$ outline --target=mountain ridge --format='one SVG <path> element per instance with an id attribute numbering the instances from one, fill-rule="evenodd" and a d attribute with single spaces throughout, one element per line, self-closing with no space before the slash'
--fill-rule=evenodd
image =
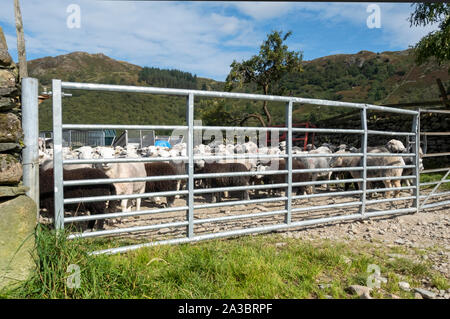
<path id="1" fill-rule="evenodd" d="M 450 80 L 447 64 L 439 65 L 432 61 L 420 66 L 415 65 L 412 49 L 400 51 L 387 51 L 379 53 L 363 50 L 354 54 L 338 54 L 321 57 L 304 62 L 304 72 L 297 74 L 288 74 L 280 82 L 281 86 L 286 88 L 284 95 L 291 95 L 300 97 L 375 104 L 388 104 L 414 102 L 428 100 L 439 100 L 439 92 L 435 80 L 440 77 L 449 94 Z M 177 78 L 178 74 L 191 74 L 187 72 L 144 67 L 127 62 L 114 59 L 102 53 L 91 53 L 77 51 L 53 57 L 45 57 L 28 61 L 29 76 L 38 78 L 42 89 L 51 85 L 51 80 L 56 78 L 64 81 L 129 85 L 192 88 L 202 90 L 224 91 L 224 82 L 201 77 L 190 77 L 189 87 L 182 86 L 186 81 Z M 137 96 L 111 94 L 107 97 L 97 92 L 74 92 L 73 98 L 65 99 L 63 103 L 70 106 L 63 114 L 63 121 L 73 123 L 85 123 L 89 120 L 95 119 L 103 123 L 138 124 L 178 124 L 185 120 L 185 102 L 172 97 Z M 323 111 L 311 118 L 312 107 L 303 107 L 294 112 L 295 120 L 321 119 L 338 115 L 342 111 L 337 109 Z M 51 103 L 47 101 L 41 105 L 40 119 L 42 128 L 49 129 L 51 121 Z M 261 112 L 260 108 L 254 103 L 229 101 L 226 108 L 239 108 L 247 112 Z M 236 91 L 250 93 L 262 93 L 253 85 L 247 85 Z M 275 125 L 283 123 L 284 117 L 281 111 L 274 110 Z M 206 108 L 208 103 L 200 103 L 198 109 Z M 154 115 L 150 118 L 146 112 L 150 112 Z"/>

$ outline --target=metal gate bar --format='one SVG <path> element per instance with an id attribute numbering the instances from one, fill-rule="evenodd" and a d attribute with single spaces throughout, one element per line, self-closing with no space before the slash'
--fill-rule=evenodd
<path id="1" fill-rule="evenodd" d="M 92 252 L 91 255 L 108 254 L 113 254 L 125 252 L 146 247 L 151 247 L 159 245 L 174 244 L 179 244 L 227 237 L 238 236 L 255 233 L 261 233 L 287 229 L 288 228 L 303 227 L 323 223 L 327 223 L 340 221 L 360 219 L 362 218 L 361 214 L 354 214 L 350 215 L 337 216 L 312 220 L 308 220 L 297 222 L 292 222 L 289 225 L 284 223 L 275 225 L 256 227 L 246 229 L 229 231 L 195 236 L 194 238 L 179 238 L 146 243 L 139 244 L 122 247 L 106 249 Z M 388 211 L 367 212 L 365 217 L 376 217 L 386 215 L 390 215 L 410 213 L 417 211 L 414 207 L 413 209 L 400 209 L 394 212 Z"/>

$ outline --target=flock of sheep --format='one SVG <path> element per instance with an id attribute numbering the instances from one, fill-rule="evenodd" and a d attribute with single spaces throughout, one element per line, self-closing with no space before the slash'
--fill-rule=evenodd
<path id="1" fill-rule="evenodd" d="M 248 188 L 237 192 L 242 200 L 250 200 L 250 195 L 257 194 L 260 187 L 252 189 L 251 185 L 283 184 L 286 180 L 286 174 L 273 172 L 287 170 L 284 156 L 286 152 L 286 142 L 281 142 L 278 147 L 260 147 L 251 141 L 241 144 L 227 144 L 213 142 L 207 145 L 203 144 L 197 145 L 193 148 L 195 174 L 217 174 L 213 177 L 195 179 L 195 188 L 215 188 L 239 186 L 248 186 Z M 63 174 L 65 181 L 70 180 L 121 178 L 135 178 L 172 175 L 186 175 L 187 151 L 185 143 L 179 143 L 170 148 L 153 146 L 141 148 L 131 145 L 125 147 L 92 147 L 86 146 L 75 149 L 63 147 L 63 159 L 98 159 L 160 157 L 167 159 L 163 161 L 80 164 L 65 164 Z M 362 170 L 339 170 L 335 168 L 362 167 L 362 156 L 347 156 L 353 153 L 361 153 L 360 149 L 344 145 L 336 146 L 324 144 L 317 148 L 309 144 L 306 151 L 298 147 L 293 147 L 292 170 L 319 169 L 315 172 L 293 172 L 292 177 L 293 183 L 304 183 L 293 188 L 293 193 L 301 194 L 314 193 L 316 183 L 307 184 L 315 181 L 320 177 L 329 180 L 334 173 L 336 179 L 349 178 L 358 179 L 362 178 Z M 179 191 L 186 187 L 186 177 L 175 180 L 125 182 L 109 184 L 101 184 L 64 187 L 64 198 L 73 198 L 97 196 L 124 195 L 165 192 L 172 192 L 166 196 L 167 206 L 172 206 Z M 411 165 L 415 162 L 413 156 L 367 156 L 367 166 L 392 166 L 392 168 L 367 170 L 367 177 L 393 177 L 383 180 L 385 188 L 401 187 L 401 180 L 397 178 L 403 175 L 412 175 L 412 169 L 405 169 L 400 166 Z M 53 215 L 54 209 L 53 155 L 51 150 L 40 146 L 40 206 Z M 92 214 L 112 213 L 116 211 L 119 202 L 113 201 L 85 202 L 65 205 L 65 211 L 88 211 Z M 401 141 L 393 139 L 383 146 L 368 147 L 368 153 L 407 153 L 408 151 Z M 211 202 L 220 201 L 227 192 L 218 191 L 209 193 L 205 198 Z M 120 203 L 122 212 L 132 211 L 128 199 L 123 199 Z M 268 194 L 281 192 L 283 188 L 268 189 Z M 136 198 L 136 211 L 140 210 L 141 198 Z M 92 229 L 96 220 L 90 220 L 88 227 Z M 97 228 L 103 228 L 103 220 L 100 218 Z M 229 176 L 225 173 L 235 172 L 237 176 Z M 361 182 L 355 184 L 355 188 L 361 189 Z M 150 197 L 154 202 L 160 201 L 158 197 Z M 345 183 L 345 190 L 349 189 L 350 183 Z M 397 198 L 400 191 L 395 189 L 394 193 Z M 367 189 L 372 186 L 367 181 Z M 331 183 L 326 183 L 328 191 Z M 386 192 L 386 197 L 390 197 L 390 192 Z M 408 186 L 410 181 L 405 180 Z"/>

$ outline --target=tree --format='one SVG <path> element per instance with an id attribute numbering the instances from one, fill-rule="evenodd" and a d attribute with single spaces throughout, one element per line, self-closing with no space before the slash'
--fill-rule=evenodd
<path id="1" fill-rule="evenodd" d="M 229 126 L 234 126 L 239 124 L 239 120 L 240 112 L 239 108 L 223 99 L 211 101 L 200 100 L 198 111 L 204 125 L 211 126 L 220 126 L 224 125 Z"/>
<path id="2" fill-rule="evenodd" d="M 21 13 L 20 8 L 19 0 L 14 0 L 15 16 L 16 29 L 17 37 L 17 46 L 19 66 L 19 73 L 20 79 L 25 78 L 23 77 L 28 77 L 27 66 L 25 46 L 24 33 Z"/>
<path id="3" fill-rule="evenodd" d="M 293 72 L 302 72 L 302 52 L 288 51 L 288 46 L 282 43 L 292 34 L 288 32 L 283 36 L 283 31 L 272 31 L 260 47 L 259 55 L 255 55 L 247 61 L 243 61 L 239 64 L 235 59 L 230 66 L 231 70 L 226 79 L 226 89 L 230 91 L 235 88 L 251 83 L 256 84 L 258 89 L 262 89 L 264 95 L 273 94 L 283 95 L 285 88 L 278 85 L 278 81 L 286 74 Z M 262 126 L 270 126 L 272 123 L 272 117 L 267 107 L 267 101 L 263 101 L 263 112 L 266 118 L 267 122 L 264 119 L 262 115 L 258 113 L 246 114 L 239 123 L 242 124 L 251 118 L 255 118 L 259 120 Z"/>
<path id="4" fill-rule="evenodd" d="M 416 61 L 419 65 L 424 63 L 431 57 L 435 57 L 438 63 L 441 64 L 446 61 L 450 61 L 450 4 L 442 2 L 444 3 L 420 3 L 412 4 L 415 6 L 415 10 L 411 15 L 409 19 L 411 26 L 425 26 L 429 24 L 439 23 L 439 30 L 431 32 L 417 43 L 414 47 L 415 51 Z"/>

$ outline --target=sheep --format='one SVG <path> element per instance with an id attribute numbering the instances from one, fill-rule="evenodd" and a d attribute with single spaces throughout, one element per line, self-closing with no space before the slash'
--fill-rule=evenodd
<path id="1" fill-rule="evenodd" d="M 402 176 L 403 168 L 389 168 L 391 169 L 373 170 L 367 170 L 367 178 L 378 177 L 392 177 L 392 179 L 382 181 L 387 189 L 392 187 L 391 180 L 395 188 L 396 187 L 401 187 L 401 183 L 400 180 L 395 180 L 395 176 L 396 177 Z M 377 157 L 367 156 L 367 166 L 404 166 L 405 163 L 402 157 Z M 383 147 L 374 148 L 369 151 L 369 153 L 388 153 L 387 148 Z M 401 192 L 397 189 L 394 193 L 394 197 L 399 197 Z M 390 190 L 385 193 L 386 198 L 390 198 Z M 359 164 L 362 166 L 362 162 Z M 361 182 L 360 185 L 360 190 L 361 188 Z"/>
<path id="2" fill-rule="evenodd" d="M 258 153 L 258 148 L 257 144 L 251 141 L 244 143 L 243 145 L 245 153 L 254 154 Z"/>
<path id="3" fill-rule="evenodd" d="M 400 180 L 395 180 L 395 177 L 401 176 L 403 172 L 403 168 L 393 168 L 389 169 L 373 170 L 367 170 L 367 178 L 380 177 L 392 177 L 392 179 L 382 181 L 386 188 L 391 188 L 392 186 L 391 181 L 394 185 L 394 187 L 400 187 L 401 185 Z M 366 163 L 368 167 L 373 166 L 403 166 L 405 163 L 402 157 L 393 157 L 367 156 L 367 161 Z M 335 157 L 330 164 L 331 167 L 363 167 L 363 157 Z M 378 147 L 368 147 L 367 149 L 368 153 L 389 153 L 389 150 L 385 147 L 380 146 Z M 359 171 L 350 171 L 351 178 L 361 178 L 363 172 Z M 400 190 L 394 192 L 394 197 L 399 197 Z M 388 199 L 390 196 L 390 191 L 387 191 L 385 195 Z M 358 188 L 362 190 L 362 183 L 358 182 Z M 367 181 L 367 188 L 371 188 L 371 183 Z"/>
<path id="4" fill-rule="evenodd" d="M 330 162 L 330 167 L 334 168 L 343 167 L 356 167 L 360 164 L 361 157 L 347 157 L 342 156 L 338 157 L 333 157 Z M 350 179 L 354 176 L 352 176 L 352 172 L 344 171 L 340 172 L 342 175 L 344 179 Z M 334 153 L 335 154 L 348 154 L 353 153 L 344 149 L 340 149 L 340 150 Z M 350 183 L 345 183 L 344 190 L 348 191 L 350 187 Z M 353 184 L 355 189 L 358 190 L 359 188 L 357 183 L 351 183 Z M 337 175 L 340 173 L 335 171 L 335 175 Z"/>
<path id="5" fill-rule="evenodd" d="M 409 145 L 407 149 L 401 141 L 394 139 L 392 140 L 391 140 L 387 143 L 386 148 L 392 153 L 401 153 L 414 152 L 412 148 L 414 144 Z M 422 171 L 424 169 L 423 164 L 422 158 L 423 156 L 423 152 L 421 147 L 419 147 L 419 171 Z M 405 166 L 406 165 L 415 165 L 414 157 L 404 157 Z M 413 169 L 409 168 L 403 170 L 403 174 L 404 176 L 408 176 L 413 174 Z M 406 179 L 405 182 L 406 186 L 410 186 L 412 183 L 411 179 Z"/>
<path id="6" fill-rule="evenodd" d="M 229 177 L 225 177 L 207 178 L 203 179 L 202 183 L 208 188 L 226 187 L 233 186 L 250 186 L 250 176 L 231 176 Z M 204 173 L 206 174 L 211 173 L 246 172 L 248 171 L 247 167 L 241 163 L 209 163 L 205 162 L 202 169 L 198 169 L 195 173 Z M 221 202 L 221 192 L 217 192 L 210 194 L 211 202 Z M 243 191 L 239 191 L 241 198 L 245 200 L 249 200 L 249 193 L 248 189 Z"/>
<path id="7" fill-rule="evenodd" d="M 256 144 L 250 141 L 243 144 L 236 144 L 236 146 L 232 144 L 228 144 L 223 148 L 221 143 L 215 150 L 215 155 L 235 156 L 235 152 L 240 155 L 250 154 L 254 154 L 258 153 L 258 149 Z M 257 159 L 243 158 L 233 158 L 229 159 L 219 159 L 214 162 L 221 164 L 241 164 L 245 167 L 247 171 L 256 171 L 257 163 Z M 228 197 L 228 191 L 224 191 L 224 197 Z M 201 162 L 197 164 L 200 164 L 197 166 L 201 166 Z M 210 163 L 213 161 L 206 161 Z M 250 182 L 251 177 L 248 181 Z"/>
<path id="8" fill-rule="evenodd" d="M 83 146 L 73 151 L 77 158 L 82 159 L 91 159 L 92 157 L 93 150 L 92 147 L 88 146 Z"/>
<path id="9" fill-rule="evenodd" d="M 345 144 L 340 144 L 338 147 L 338 151 L 344 151 L 348 149 L 348 146 Z"/>
<path id="10" fill-rule="evenodd" d="M 148 177 L 143 163 L 100 163 L 95 165 L 95 167 L 104 171 L 107 176 L 111 178 L 120 178 L 143 177 Z M 115 183 L 116 191 L 118 195 L 122 195 L 141 194 L 145 192 L 145 182 L 133 182 L 129 183 Z M 102 158 L 114 158 L 114 150 L 110 148 L 98 148 L 96 153 L 100 152 L 98 155 Z M 123 199 L 121 202 L 121 207 L 123 212 L 127 212 L 127 207 L 128 199 Z M 141 202 L 141 198 L 136 198 L 136 211 L 140 211 Z"/>
<path id="11" fill-rule="evenodd" d="M 176 171 L 175 167 L 171 164 L 163 162 L 156 162 L 152 163 L 145 163 L 145 168 L 147 176 L 157 176 L 176 175 Z M 167 181 L 147 181 L 145 187 L 145 192 L 147 193 L 154 192 L 177 191 L 177 180 L 169 180 Z M 167 196 L 167 206 L 172 207 L 174 202 L 175 196 Z"/>
<path id="12" fill-rule="evenodd" d="M 335 152 L 338 147 L 336 147 L 336 146 L 329 143 L 323 143 L 319 149 L 327 149 L 331 151 L 332 153 Z"/>
<path id="13" fill-rule="evenodd" d="M 96 164 L 96 167 L 102 170 L 111 178 L 120 178 L 143 177 L 147 177 L 145 167 L 143 163 L 105 163 L 101 164 Z M 145 190 L 145 182 L 132 182 L 130 183 L 115 183 L 114 185 L 116 188 L 118 196 L 119 195 L 144 194 Z M 127 212 L 127 207 L 128 199 L 123 199 L 121 203 L 122 211 Z M 140 211 L 141 202 L 141 198 L 136 198 L 136 211 Z M 131 212 L 131 206 L 130 209 Z"/>
<path id="14" fill-rule="evenodd" d="M 329 168 L 330 166 L 331 157 L 324 156 L 322 157 L 303 157 L 299 159 L 304 165 L 307 169 L 325 168 Z M 326 146 L 322 146 L 312 150 L 307 153 L 311 154 L 332 154 L 331 150 Z M 328 171 L 326 172 L 320 172 L 312 173 L 312 181 L 316 181 L 319 177 L 326 176 L 327 180 L 330 180 L 332 172 Z M 315 185 L 312 186 L 312 191 L 315 192 Z M 326 184 L 326 189 L 329 190 L 329 184 Z"/>
<path id="15" fill-rule="evenodd" d="M 176 176 L 177 175 L 185 175 L 186 173 L 186 161 L 182 160 L 173 160 L 175 161 L 165 162 L 169 164 L 170 164 L 174 167 Z M 173 149 L 169 152 L 171 157 L 184 156 L 188 155 L 186 153 L 186 149 L 176 148 L 177 149 Z M 184 188 L 186 188 L 185 187 L 187 183 L 186 179 L 181 179 L 176 181 L 176 190 L 178 191 Z M 179 198 L 179 194 L 178 196 L 177 194 L 175 198 Z M 179 145 L 178 143 L 176 146 Z"/>
<path id="16" fill-rule="evenodd" d="M 39 151 L 40 151 L 44 152 L 45 150 L 45 138 L 39 137 L 38 138 L 38 147 Z"/>
<path id="17" fill-rule="evenodd" d="M 392 186 L 391 181 L 396 188 L 401 186 L 400 180 L 395 180 L 395 177 L 401 176 L 403 172 L 403 168 L 395 168 L 395 166 L 404 166 L 405 163 L 402 157 L 392 157 L 368 156 L 366 163 L 368 167 L 373 166 L 394 166 L 394 168 L 389 169 L 371 170 L 367 170 L 367 178 L 382 177 L 392 177 L 392 179 L 382 181 L 386 188 L 391 188 Z M 367 149 L 368 153 L 389 153 L 389 150 L 385 147 L 368 147 Z M 351 171 L 352 178 L 361 178 L 363 172 L 359 171 Z M 362 156 L 356 164 L 356 160 L 352 161 L 352 166 L 363 166 L 363 159 Z M 395 197 L 399 197 L 401 191 L 397 190 L 393 193 Z M 387 191 L 385 194 L 386 198 L 390 197 L 391 192 Z M 367 182 L 367 188 L 371 188 L 371 182 Z M 359 189 L 362 189 L 362 183 L 358 182 Z"/>
<path id="18" fill-rule="evenodd" d="M 286 182 L 286 174 L 274 174 L 272 175 L 264 175 L 262 178 L 264 184 L 281 184 Z M 264 166 L 264 169 L 260 169 L 263 171 L 267 169 L 274 170 L 286 170 L 286 163 L 285 159 L 277 159 L 272 161 L 269 166 Z M 293 173 L 292 178 L 292 183 L 306 182 L 311 180 L 311 173 Z M 292 170 L 301 169 L 306 169 L 306 166 L 300 161 L 293 159 L 292 162 Z M 306 193 L 306 186 L 300 186 L 298 187 L 293 187 L 292 192 L 298 195 Z M 276 191 L 281 191 L 281 189 L 269 189 L 269 193 Z"/>
<path id="19" fill-rule="evenodd" d="M 87 148 L 81 148 L 72 152 L 65 148 L 64 147 L 65 151 L 63 153 L 63 159 L 72 159 L 76 158 L 81 159 L 89 159 L 92 154 Z M 54 164 L 53 156 L 46 153 L 41 153 L 40 151 L 39 156 L 40 168 L 44 170 L 53 169 L 53 162 Z M 64 169 L 70 170 L 82 168 L 91 168 L 94 166 L 91 164 L 72 164 L 68 165 L 64 165 Z"/>
<path id="20" fill-rule="evenodd" d="M 300 154 L 304 152 L 307 152 L 303 150 L 304 149 L 297 146 L 293 146 L 292 149 L 292 153 L 295 154 Z"/>
<path id="21" fill-rule="evenodd" d="M 54 178 L 53 169 L 44 170 L 40 169 L 39 174 L 40 208 L 45 208 L 49 214 L 54 215 L 55 211 L 54 206 Z M 101 196 L 116 195 L 115 187 L 111 184 L 96 184 L 92 185 L 68 186 L 64 187 L 64 198 L 70 198 Z M 65 205 L 65 210 L 74 212 L 81 211 L 89 211 L 92 215 L 96 214 L 111 213 L 115 212 L 117 201 L 111 200 L 107 208 L 106 201 L 92 202 L 83 202 Z M 63 180 L 101 179 L 105 179 L 109 177 L 98 169 L 90 168 L 83 168 L 71 170 L 63 170 Z M 87 227 L 92 230 L 94 227 L 96 220 L 90 220 Z M 104 220 L 100 219 L 97 224 L 97 228 L 102 229 L 104 224 Z"/>
<path id="22" fill-rule="evenodd" d="M 312 144 L 307 144 L 306 147 L 306 151 L 308 151 L 308 152 L 312 150 L 314 150 L 317 148 Z"/>
<path id="23" fill-rule="evenodd" d="M 145 147 L 137 150 L 137 154 L 146 157 L 171 157 L 186 156 L 186 143 L 180 143 L 175 145 L 172 149 L 168 150 L 168 149 L 164 147 L 154 146 Z M 174 160 L 170 161 L 159 162 L 162 163 L 169 164 L 175 169 L 175 173 L 169 175 L 182 175 L 186 174 L 186 164 L 184 160 Z M 177 189 L 172 189 L 178 191 L 183 188 L 186 184 L 186 179 L 182 179 L 175 181 Z M 159 200 L 159 197 L 154 197 L 155 202 Z M 175 198 L 179 198 L 180 196 L 176 194 Z"/>
<path id="24" fill-rule="evenodd" d="M 401 141 L 395 139 L 391 139 L 385 146 L 388 151 L 392 153 L 402 153 L 406 152 L 406 148 Z"/>
<path id="25" fill-rule="evenodd" d="M 423 159 L 423 151 L 421 147 L 419 147 L 419 172 L 423 170 L 424 169 L 423 162 L 422 157 Z M 415 157 L 413 156 L 409 157 L 409 156 L 404 158 L 405 164 L 406 165 L 415 165 Z M 404 176 L 408 176 L 413 175 L 414 168 L 407 168 L 403 170 L 403 174 Z M 406 179 L 405 182 L 406 186 L 408 186 L 408 187 L 412 185 L 412 179 Z M 414 144 L 411 144 L 405 152 L 414 152 L 412 148 Z M 413 190 L 410 191 L 413 192 Z"/>

